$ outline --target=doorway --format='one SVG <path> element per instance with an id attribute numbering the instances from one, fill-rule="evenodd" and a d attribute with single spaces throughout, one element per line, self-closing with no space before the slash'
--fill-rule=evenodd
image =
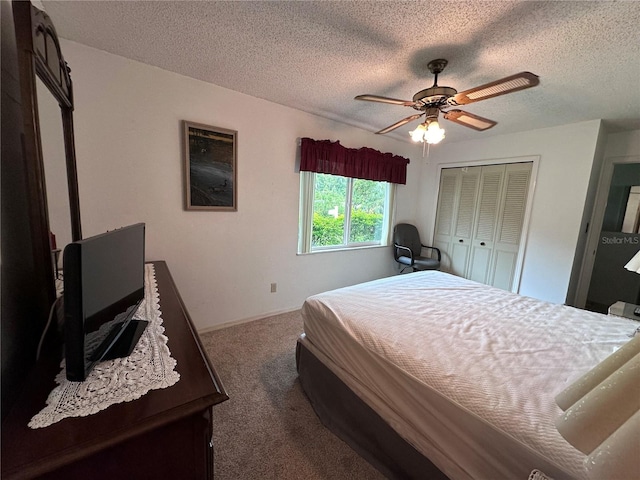
<path id="1" fill-rule="evenodd" d="M 640 303 L 640 275 L 626 270 L 624 266 L 640 249 L 640 163 L 631 162 L 629 163 L 614 163 L 606 199 L 606 204 L 599 227 L 592 272 L 586 297 L 585 308 L 592 311 L 607 313 L 609 306 L 618 301 L 636 304 Z"/>

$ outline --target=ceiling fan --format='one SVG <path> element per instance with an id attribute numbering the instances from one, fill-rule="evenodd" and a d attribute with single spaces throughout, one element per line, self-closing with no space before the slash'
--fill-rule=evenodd
<path id="1" fill-rule="evenodd" d="M 375 133 L 384 134 L 396 129 L 425 115 L 425 121 L 410 133 L 414 141 L 422 141 L 428 143 L 437 143 L 444 138 L 444 130 L 440 128 L 437 121 L 439 112 L 443 112 L 444 118 L 459 124 L 476 130 L 483 131 L 493 127 L 497 122 L 455 108 L 448 110 L 450 108 L 479 101 L 533 87 L 539 84 L 539 77 L 529 72 L 522 72 L 459 93 L 454 88 L 437 85 L 438 76 L 449 63 L 444 59 L 437 59 L 430 62 L 427 66 L 430 72 L 436 76 L 432 87 L 417 92 L 411 101 L 367 94 L 355 96 L 356 100 L 370 101 L 411 107 L 421 112 L 405 118 Z"/>

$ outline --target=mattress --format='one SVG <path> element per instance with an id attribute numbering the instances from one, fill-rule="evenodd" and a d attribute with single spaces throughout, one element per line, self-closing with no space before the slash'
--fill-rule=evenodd
<path id="1" fill-rule="evenodd" d="M 437 271 L 429 271 L 401 275 L 314 295 L 306 300 L 302 309 L 306 339 L 315 353 L 357 394 L 406 440 L 452 479 L 526 479 L 535 468 L 556 479 L 586 478 L 585 456 L 566 442 L 555 429 L 554 421 L 561 413 L 554 400 L 555 395 L 626 342 L 638 324 L 632 320 L 599 314 L 525 297 Z"/>

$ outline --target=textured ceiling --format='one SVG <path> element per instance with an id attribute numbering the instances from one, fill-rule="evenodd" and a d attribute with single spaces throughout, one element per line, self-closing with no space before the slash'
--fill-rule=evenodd
<path id="1" fill-rule="evenodd" d="M 515 2 L 447 1 L 200 1 L 42 1 L 61 37 L 178 73 L 375 132 L 415 112 L 412 108 L 352 100 L 357 95 L 366 93 L 410 100 L 415 92 L 431 86 L 434 79 L 425 66 L 431 59 L 444 58 L 450 62 L 437 83 L 462 91 L 524 70 L 540 75 L 540 86 L 465 106 L 464 110 L 499 122 L 491 131 L 479 132 L 442 120 L 449 142 L 602 118 L 614 131 L 640 128 L 640 2 L 631 1 L 519 1 Z M 387 134 L 405 140 L 418 122 L 413 122 Z"/>

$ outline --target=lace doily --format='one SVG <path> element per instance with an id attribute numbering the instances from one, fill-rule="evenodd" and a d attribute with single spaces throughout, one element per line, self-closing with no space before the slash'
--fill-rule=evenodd
<path id="1" fill-rule="evenodd" d="M 534 469 L 530 474 L 530 475 L 527 480 L 553 480 L 553 479 L 542 472 L 540 470 Z"/>
<path id="2" fill-rule="evenodd" d="M 45 407 L 31 419 L 28 426 L 33 429 L 45 427 L 68 417 L 81 417 L 96 413 L 114 404 L 138 399 L 152 389 L 166 388 L 176 383 L 181 376 L 175 371 L 176 361 L 170 354 L 162 322 L 155 271 L 153 265 L 147 264 L 145 268 L 145 297 L 133 318 L 150 321 L 132 353 L 127 357 L 97 363 L 84 382 L 67 381 L 63 360 L 61 372 L 55 378 L 57 385 L 48 396 Z"/>

